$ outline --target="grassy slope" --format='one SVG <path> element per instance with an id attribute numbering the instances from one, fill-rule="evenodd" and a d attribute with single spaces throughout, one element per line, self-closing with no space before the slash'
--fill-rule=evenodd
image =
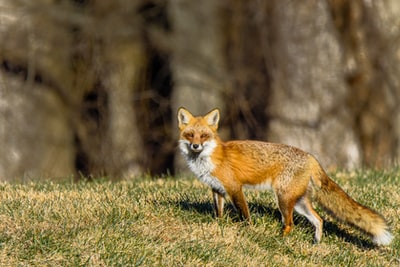
<path id="1" fill-rule="evenodd" d="M 142 179 L 137 181 L 77 183 L 54 183 L 46 182 L 19 184 L 0 183 L 0 266 L 15 266 L 19 264 L 35 266 L 133 266 L 137 265 L 150 266 L 156 265 L 167 266 L 290 266 L 400 266 L 399 216 L 400 189 L 400 173 L 398 169 L 386 172 L 365 171 L 357 173 L 340 173 L 332 176 L 349 194 L 362 203 L 380 211 L 390 222 L 396 238 L 391 246 L 383 248 L 374 247 L 366 236 L 350 227 L 337 222 L 325 213 L 319 212 L 325 220 L 324 236 L 321 243 L 316 245 L 312 242 L 313 230 L 307 221 L 300 217 L 296 217 L 296 226 L 290 236 L 283 238 L 280 234 L 281 227 L 280 216 L 270 192 L 246 191 L 254 223 L 250 226 L 238 221 L 231 205 L 227 205 L 227 214 L 221 221 L 213 218 L 210 189 L 193 179 Z"/>

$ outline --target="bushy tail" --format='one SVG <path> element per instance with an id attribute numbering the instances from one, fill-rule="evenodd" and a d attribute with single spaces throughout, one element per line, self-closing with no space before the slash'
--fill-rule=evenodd
<path id="1" fill-rule="evenodd" d="M 360 204 L 354 200 L 348 195 L 332 180 L 328 176 L 319 165 L 317 161 L 318 169 L 313 170 L 319 170 L 314 173 L 312 179 L 313 183 L 316 188 L 314 197 L 322 206 L 330 212 L 338 219 L 348 223 L 357 227 L 363 231 L 371 235 L 375 244 L 380 245 L 387 245 L 391 243 L 393 237 L 385 220 L 380 214 Z"/>

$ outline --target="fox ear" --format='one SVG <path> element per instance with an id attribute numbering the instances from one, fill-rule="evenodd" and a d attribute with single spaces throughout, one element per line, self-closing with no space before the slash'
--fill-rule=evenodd
<path id="1" fill-rule="evenodd" d="M 216 130 L 218 127 L 219 120 L 220 118 L 220 114 L 219 109 L 214 109 L 205 115 L 204 117 L 210 127 L 215 127 Z"/>
<path id="2" fill-rule="evenodd" d="M 186 126 L 189 122 L 192 117 L 193 119 L 193 116 L 189 111 L 182 107 L 178 109 L 177 117 L 178 119 L 178 127 L 181 129 Z"/>

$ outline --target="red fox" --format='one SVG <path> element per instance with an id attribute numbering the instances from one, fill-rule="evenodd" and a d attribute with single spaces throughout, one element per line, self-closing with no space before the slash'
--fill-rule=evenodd
<path id="1" fill-rule="evenodd" d="M 359 228 L 371 236 L 376 245 L 387 245 L 391 243 L 393 237 L 385 220 L 380 214 L 358 203 L 345 193 L 334 181 L 330 179 L 317 160 L 310 154 L 292 146 L 281 144 L 247 140 L 222 142 L 217 132 L 220 115 L 219 110 L 215 109 L 203 116 L 194 117 L 186 108 L 179 108 L 177 115 L 180 132 L 179 147 L 191 170 L 199 180 L 211 186 L 216 217 L 222 217 L 225 197 L 229 196 L 240 216 L 250 222 L 250 215 L 248 206 L 242 188 L 273 189 L 282 218 L 283 228 L 283 235 L 287 235 L 293 228 L 293 210 L 305 216 L 315 228 L 315 242 L 321 242 L 323 221 L 314 209 L 311 203 L 312 197 L 337 218 Z"/>

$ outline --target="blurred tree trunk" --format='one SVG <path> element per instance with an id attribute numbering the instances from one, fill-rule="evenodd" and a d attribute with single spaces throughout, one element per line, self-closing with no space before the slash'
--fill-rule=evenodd
<path id="1" fill-rule="evenodd" d="M 134 98 L 144 85 L 148 54 L 143 34 L 143 24 L 137 12 L 143 1 L 128 2 L 124 1 L 109 1 L 104 0 L 85 3 L 78 7 L 83 14 L 83 23 L 79 23 L 75 28 L 75 35 L 80 42 L 76 45 L 82 49 L 77 52 L 75 61 L 79 67 L 76 76 L 76 85 L 86 90 L 82 105 L 82 115 L 78 123 L 77 137 L 79 150 L 77 155 L 82 162 L 82 172 L 86 175 L 108 175 L 113 178 L 132 177 L 141 174 L 145 168 L 143 165 L 147 154 L 143 147 L 142 132 L 138 127 L 137 114 L 141 112 L 140 105 L 134 106 Z"/>
<path id="2" fill-rule="evenodd" d="M 223 96 L 226 85 L 225 81 L 226 77 L 226 68 L 224 64 L 225 60 L 222 54 L 224 41 L 222 33 L 221 5 L 218 1 L 208 0 L 202 1 L 200 5 L 197 1 L 184 0 L 170 1 L 169 10 L 173 32 L 171 38 L 172 55 L 171 64 L 174 81 L 174 92 L 172 98 L 172 104 L 176 109 L 180 106 L 185 106 L 195 114 L 201 114 L 216 107 L 223 108 Z"/>
<path id="3" fill-rule="evenodd" d="M 69 119 L 70 114 L 67 106 L 75 104 L 76 94 L 71 93 L 72 72 L 69 65 L 70 61 L 72 41 L 68 28 L 59 21 L 55 13 L 56 6 L 48 1 L 15 1 L 1 0 L 0 5 L 0 72 L 0 93 L 1 97 L 0 106 L 0 145 L 2 149 L 0 160 L 0 179 L 5 180 L 46 177 L 64 177 L 74 173 L 74 160 L 73 133 Z"/>
<path id="4" fill-rule="evenodd" d="M 1 179 L 10 179 L 24 176 L 27 172 L 31 177 L 45 175 L 49 177 L 74 175 L 78 171 L 85 175 L 96 175 L 103 174 L 121 177 L 136 175 L 143 171 L 144 154 L 142 135 L 138 129 L 136 120 L 138 109 L 134 105 L 135 92 L 143 87 L 148 56 L 144 44 L 142 21 L 137 13 L 142 1 L 130 3 L 123 1 L 101 1 L 80 3 L 71 1 L 13 1 L 1 0 L 0 21 L 1 39 L 8 41 L 0 43 L 1 77 L 0 91 L 2 95 L 1 120 L 3 127 L 0 131 L 2 146 L 8 153 L 4 153 L 6 158 L 0 161 Z"/>
<path id="5" fill-rule="evenodd" d="M 143 45 L 140 41 L 131 40 L 126 42 L 122 41 L 115 45 L 109 44 L 107 47 L 106 55 L 108 59 L 107 65 L 110 70 L 108 77 L 107 86 L 109 94 L 109 121 L 108 138 L 110 139 L 109 158 L 109 169 L 108 173 L 130 177 L 143 173 L 143 162 L 145 162 L 146 153 L 143 153 L 144 149 L 141 133 L 137 123 L 136 115 L 140 110 L 133 106 L 133 102 L 135 93 L 143 84 L 142 79 L 146 65 L 146 52 Z"/>
<path id="6" fill-rule="evenodd" d="M 383 167 L 395 162 L 399 159 L 399 153 L 400 119 L 399 115 L 400 87 L 400 2 L 395 0 L 387 1 L 366 1 L 360 0 L 354 1 L 332 0 L 331 4 L 334 21 L 340 35 L 345 58 L 345 76 L 350 88 L 350 106 L 356 119 L 356 132 L 361 144 L 364 156 L 364 164 L 368 166 Z"/>
<path id="7" fill-rule="evenodd" d="M 265 18 L 262 2 L 255 2 L 244 0 L 231 0 L 227 5 L 223 14 L 224 24 L 223 28 L 224 32 L 225 44 L 224 55 L 226 62 L 229 79 L 229 86 L 226 91 L 225 105 L 227 105 L 224 122 L 230 126 L 230 137 L 236 139 L 250 139 L 267 140 L 266 132 L 268 125 L 268 118 L 264 112 L 269 102 L 270 88 L 271 88 L 269 72 L 270 68 L 265 53 L 268 49 L 263 39 L 263 30 L 268 23 Z"/>
<path id="8" fill-rule="evenodd" d="M 361 153 L 358 141 L 354 132 L 352 115 L 347 105 L 348 91 L 343 79 L 342 68 L 342 55 L 338 41 L 335 36 L 334 27 L 330 17 L 327 2 L 323 1 L 296 1 L 281 0 L 272 2 L 268 7 L 272 21 L 268 32 L 267 41 L 271 50 L 271 60 L 274 67 L 271 71 L 272 87 L 268 110 L 270 118 L 269 129 L 270 140 L 281 142 L 297 146 L 317 156 L 325 167 L 356 167 L 361 163 Z"/>

